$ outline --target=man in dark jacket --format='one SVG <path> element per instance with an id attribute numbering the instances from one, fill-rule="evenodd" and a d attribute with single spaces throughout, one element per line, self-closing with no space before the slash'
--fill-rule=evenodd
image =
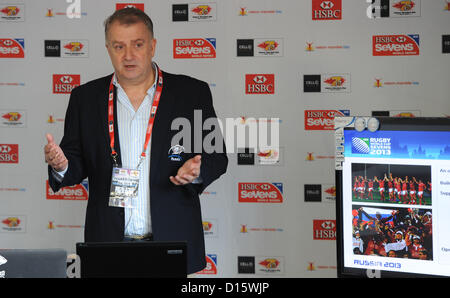
<path id="1" fill-rule="evenodd" d="M 176 75 L 164 72 L 152 60 L 155 52 L 156 40 L 153 36 L 153 23 L 143 11 L 131 7 L 117 11 L 105 21 L 106 46 L 115 72 L 111 75 L 89 82 L 74 89 L 71 94 L 66 114 L 63 139 L 58 147 L 51 135 L 47 135 L 48 144 L 44 148 L 46 161 L 49 165 L 49 183 L 54 192 L 65 186 L 78 184 L 87 177 L 89 181 L 89 199 L 86 213 L 85 242 L 106 242 L 138 240 L 173 241 L 186 241 L 188 245 L 188 274 L 200 271 L 206 266 L 204 241 L 199 194 L 211 183 L 225 173 L 228 161 L 223 140 L 216 140 L 223 150 L 194 152 L 180 144 L 172 144 L 173 137 L 178 133 L 170 128 L 174 119 L 184 118 L 193 124 L 195 111 L 201 111 L 202 119 L 216 118 L 209 87 L 206 83 L 184 75 Z M 131 203 L 123 208 L 113 202 L 112 185 L 119 181 L 116 177 L 120 170 L 131 171 L 139 172 L 132 198 L 128 198 L 129 192 L 120 194 L 125 201 Z M 182 140 L 191 145 L 200 138 L 194 134 L 192 140 Z M 207 132 L 203 131 L 199 141 L 204 139 Z"/>

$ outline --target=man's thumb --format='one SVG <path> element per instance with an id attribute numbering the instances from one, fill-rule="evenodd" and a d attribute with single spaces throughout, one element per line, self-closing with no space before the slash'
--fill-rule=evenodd
<path id="1" fill-rule="evenodd" d="M 194 157 L 194 161 L 198 163 L 201 161 L 201 155 L 197 155 Z"/>
<path id="2" fill-rule="evenodd" d="M 53 143 L 54 141 L 53 136 L 51 134 L 47 133 L 46 136 L 48 143 L 49 144 Z"/>

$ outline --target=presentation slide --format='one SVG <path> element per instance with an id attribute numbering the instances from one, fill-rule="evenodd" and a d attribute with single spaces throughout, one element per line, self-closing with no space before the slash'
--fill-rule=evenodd
<path id="1" fill-rule="evenodd" d="M 342 165 L 343 193 L 343 234 L 344 266 L 351 268 L 394 271 L 404 273 L 450 276 L 450 131 L 396 131 L 358 132 L 354 130 L 344 130 L 345 148 L 345 160 Z"/>

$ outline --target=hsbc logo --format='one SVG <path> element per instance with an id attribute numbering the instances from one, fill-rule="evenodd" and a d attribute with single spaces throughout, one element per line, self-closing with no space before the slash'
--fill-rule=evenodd
<path id="1" fill-rule="evenodd" d="M 406 42 L 406 37 L 404 36 L 398 36 L 396 39 L 396 40 L 398 43 L 402 43 Z"/>
<path id="2" fill-rule="evenodd" d="M 18 163 L 19 159 L 18 144 L 0 144 L 0 163 Z"/>
<path id="3" fill-rule="evenodd" d="M 248 94 L 274 94 L 274 74 L 246 74 L 245 83 L 246 88 L 245 93 Z"/>
<path id="4" fill-rule="evenodd" d="M 195 39 L 194 44 L 198 46 L 203 46 L 205 42 L 203 41 L 205 40 L 199 39 L 197 40 L 196 41 Z"/>
<path id="5" fill-rule="evenodd" d="M 262 84 L 266 82 L 267 80 L 265 76 L 254 76 L 256 77 L 252 80 L 257 84 Z"/>
<path id="6" fill-rule="evenodd" d="M 312 0 L 312 20 L 338 20 L 342 19 L 342 0 L 331 0 L 327 1 L 317 0 Z"/>
<path id="7" fill-rule="evenodd" d="M 12 149 L 11 148 L 9 145 L 1 145 L 0 148 L 0 153 L 7 153 L 11 152 Z"/>
<path id="8" fill-rule="evenodd" d="M 336 240 L 336 220 L 313 220 L 313 239 L 316 240 Z"/>
<path id="9" fill-rule="evenodd" d="M 270 185 L 264 184 L 259 187 L 263 190 L 268 190 L 272 187 L 268 186 Z"/>
<path id="10" fill-rule="evenodd" d="M 54 74 L 53 77 L 53 93 L 56 94 L 70 94 L 72 90 L 76 87 L 80 85 L 80 75 L 66 74 Z"/>
<path id="11" fill-rule="evenodd" d="M 324 9 L 330 9 L 334 6 L 333 2 L 329 1 L 323 1 L 320 5 L 321 8 Z"/>
<path id="12" fill-rule="evenodd" d="M 207 58 L 216 58 L 216 38 L 196 38 L 194 39 L 173 39 L 173 58 L 176 59 Z"/>
<path id="13" fill-rule="evenodd" d="M 64 75 L 66 76 L 63 76 L 60 78 L 60 82 L 64 84 L 68 84 L 72 83 L 73 79 L 71 76 L 70 76 Z"/>
<path id="14" fill-rule="evenodd" d="M 333 221 L 324 221 L 321 225 L 322 228 L 327 230 L 334 229 L 336 225 L 335 224 Z"/>
<path id="15" fill-rule="evenodd" d="M 125 8 L 136 8 L 142 11 L 144 11 L 144 3 L 116 3 L 116 10 L 119 10 Z"/>

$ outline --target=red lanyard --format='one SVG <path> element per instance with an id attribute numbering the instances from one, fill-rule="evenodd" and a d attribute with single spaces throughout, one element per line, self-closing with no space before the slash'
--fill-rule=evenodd
<path id="1" fill-rule="evenodd" d="M 156 87 L 150 112 L 150 117 L 148 122 L 148 126 L 146 132 L 146 136 L 143 151 L 141 154 L 139 165 L 146 156 L 146 150 L 148 146 L 151 136 L 155 117 L 159 103 L 162 91 L 163 83 L 163 79 L 162 72 L 158 66 L 156 66 L 158 71 L 158 81 Z M 108 108 L 108 122 L 110 139 L 111 155 L 116 165 L 117 164 L 116 157 L 117 157 L 117 153 L 114 148 L 114 105 L 113 101 L 114 97 L 114 87 L 113 83 L 114 75 L 113 76 L 110 85 L 109 89 Z"/>

